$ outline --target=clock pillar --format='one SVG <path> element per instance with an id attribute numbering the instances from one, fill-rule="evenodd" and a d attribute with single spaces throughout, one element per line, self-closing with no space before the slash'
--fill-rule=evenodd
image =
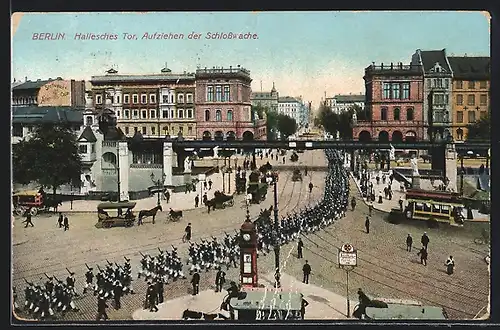
<path id="1" fill-rule="evenodd" d="M 247 214 L 245 222 L 242 225 L 240 231 L 240 282 L 242 287 L 258 287 L 257 262 L 257 235 L 255 226 L 250 219 L 249 211 L 247 207 Z"/>

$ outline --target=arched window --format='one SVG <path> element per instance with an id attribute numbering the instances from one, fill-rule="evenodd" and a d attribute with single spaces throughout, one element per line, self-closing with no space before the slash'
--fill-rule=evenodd
<path id="1" fill-rule="evenodd" d="M 87 116 L 86 119 L 86 126 L 91 126 L 93 124 L 93 120 L 92 116 Z"/>
<path id="2" fill-rule="evenodd" d="M 394 119 L 395 121 L 399 121 L 400 119 L 400 108 L 394 108 Z"/>
<path id="3" fill-rule="evenodd" d="M 385 107 L 381 108 L 381 120 L 387 120 L 387 109 L 388 108 Z"/>
<path id="4" fill-rule="evenodd" d="M 218 121 L 222 121 L 221 110 L 216 110 L 216 114 L 215 118 L 216 116 L 215 120 Z"/>
<path id="5" fill-rule="evenodd" d="M 415 120 L 414 119 L 414 109 L 412 108 L 407 108 L 407 116 L 406 120 L 411 121 Z"/>
<path id="6" fill-rule="evenodd" d="M 208 110 L 205 110 L 205 121 L 210 121 L 210 110 L 206 109 Z"/>
<path id="7" fill-rule="evenodd" d="M 228 110 L 227 113 L 227 121 L 233 121 L 233 112 L 232 110 Z"/>

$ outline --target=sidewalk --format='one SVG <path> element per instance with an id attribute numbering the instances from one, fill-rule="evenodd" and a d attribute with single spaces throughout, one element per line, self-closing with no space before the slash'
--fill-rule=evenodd
<path id="1" fill-rule="evenodd" d="M 281 277 L 282 291 L 301 292 L 310 305 L 306 308 L 305 319 L 346 319 L 345 315 L 347 303 L 345 297 L 336 294 L 320 287 L 310 284 L 306 285 L 291 276 L 283 273 Z M 220 306 L 226 293 L 225 291 L 217 293 L 213 290 L 206 290 L 201 292 L 196 296 L 188 295 L 164 302 L 158 305 L 159 312 L 149 312 L 149 310 L 139 309 L 132 314 L 133 320 L 180 320 L 182 315 L 183 311 L 187 309 L 210 314 L 213 313 L 220 313 Z M 269 288 L 268 294 L 273 294 L 274 277 L 273 274 L 268 274 L 261 278 L 260 283 Z M 357 303 L 356 297 L 351 297 L 351 315 Z M 226 311 L 221 312 L 226 315 Z"/>

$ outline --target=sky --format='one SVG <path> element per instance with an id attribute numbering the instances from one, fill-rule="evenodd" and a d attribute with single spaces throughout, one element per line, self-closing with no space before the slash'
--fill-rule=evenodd
<path id="1" fill-rule="evenodd" d="M 274 83 L 281 96 L 300 96 L 317 106 L 324 96 L 331 97 L 337 94 L 364 93 L 363 70 L 372 63 L 409 62 L 416 49 L 437 50 L 445 48 L 449 56 L 490 56 L 489 18 L 483 12 L 337 12 L 223 12 L 101 13 L 17 13 L 12 16 L 12 80 L 56 78 L 88 80 L 91 76 L 103 74 L 112 66 L 122 74 L 140 74 L 159 73 L 166 63 L 173 72 L 194 72 L 197 67 L 226 67 L 239 65 L 251 71 L 252 91 L 269 91 Z M 255 33 L 259 38 L 247 40 L 207 40 L 208 33 Z M 117 34 L 117 40 L 75 40 L 76 33 Z M 184 39 L 154 40 L 142 39 L 145 33 L 152 34 L 156 32 L 184 34 Z M 33 40 L 34 33 L 64 33 L 63 40 Z M 192 32 L 201 34 L 199 39 L 188 39 Z M 124 33 L 135 35 L 136 39 L 125 39 Z"/>

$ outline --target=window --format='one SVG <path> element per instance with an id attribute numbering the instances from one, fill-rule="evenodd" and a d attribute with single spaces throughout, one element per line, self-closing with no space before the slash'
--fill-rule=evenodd
<path id="1" fill-rule="evenodd" d="M 169 126 L 165 126 L 163 127 L 164 135 L 168 135 L 169 128 L 167 127 Z"/>
<path id="2" fill-rule="evenodd" d="M 184 109 L 178 109 L 178 114 L 177 118 L 182 119 L 184 118 Z"/>
<path id="3" fill-rule="evenodd" d="M 156 103 L 156 94 L 150 94 L 149 97 L 149 102 L 152 103 Z"/>
<path id="4" fill-rule="evenodd" d="M 129 133 L 129 127 L 128 126 L 124 128 L 125 130 L 125 134 L 128 135 Z"/>
<path id="5" fill-rule="evenodd" d="M 163 119 L 168 118 L 169 118 L 168 114 L 168 110 L 162 110 L 162 118 L 165 118 Z"/>
<path id="6" fill-rule="evenodd" d="M 129 119 L 130 117 L 130 110 L 126 109 L 124 111 L 123 109 L 124 119 Z"/>
<path id="7" fill-rule="evenodd" d="M 96 104 L 102 104 L 102 96 L 100 95 L 96 95 Z"/>
<path id="8" fill-rule="evenodd" d="M 193 103 L 193 95 L 189 93 L 190 94 L 186 94 L 186 103 Z"/>
<path id="9" fill-rule="evenodd" d="M 412 108 L 407 108 L 407 119 L 405 120 L 409 121 L 413 121 L 414 119 L 414 109 Z"/>
<path id="10" fill-rule="evenodd" d="M 459 89 L 463 89 L 463 81 L 459 80 L 457 81 L 456 82 L 456 88 Z"/>
<path id="11" fill-rule="evenodd" d="M 86 144 L 84 145 L 79 145 L 79 153 L 86 154 L 87 152 L 87 146 Z"/>
<path id="12" fill-rule="evenodd" d="M 475 115 L 475 111 L 468 111 L 468 123 L 474 123 L 476 120 Z"/>
<path id="13" fill-rule="evenodd" d="M 392 86 L 392 90 L 393 94 L 392 97 L 394 99 L 399 99 L 401 98 L 400 91 L 400 84 L 398 83 L 393 83 Z"/>
<path id="14" fill-rule="evenodd" d="M 481 111 L 480 114 L 480 118 L 486 118 L 487 116 L 487 111 Z"/>
<path id="15" fill-rule="evenodd" d="M 188 126 L 188 135 L 192 135 L 193 134 L 193 130 L 192 126 Z"/>
<path id="16" fill-rule="evenodd" d="M 458 140 L 463 140 L 463 130 L 462 128 L 458 128 L 456 131 Z"/>
<path id="17" fill-rule="evenodd" d="M 138 127 L 134 127 L 134 133 L 137 133 L 138 131 Z"/>
<path id="18" fill-rule="evenodd" d="M 233 121 L 233 110 L 228 110 L 227 113 L 227 121 Z"/>
<path id="19" fill-rule="evenodd" d="M 224 89 L 223 101 L 229 102 L 230 100 L 230 86 L 225 84 Z"/>
<path id="20" fill-rule="evenodd" d="M 135 93 L 132 97 L 132 102 L 133 104 L 137 104 L 138 102 L 138 95 L 136 94 Z"/>
<path id="21" fill-rule="evenodd" d="M 463 95 L 459 94 L 457 94 L 456 103 L 456 105 L 463 105 Z"/>
<path id="22" fill-rule="evenodd" d="M 168 103 L 168 95 L 163 95 L 162 97 L 163 103 Z"/>
<path id="23" fill-rule="evenodd" d="M 207 101 L 213 101 L 214 99 L 214 93 L 213 86 L 207 86 Z"/>
<path id="24" fill-rule="evenodd" d="M 121 104 L 121 99 L 120 95 L 117 95 L 115 98 L 116 101 L 114 102 L 119 104 L 120 102 Z"/>
<path id="25" fill-rule="evenodd" d="M 162 153 L 142 152 L 134 152 L 133 154 L 133 158 L 132 162 L 135 164 L 162 164 L 163 158 L 161 154 Z"/>
<path id="26" fill-rule="evenodd" d="M 129 94 L 124 94 L 124 103 L 128 103 L 126 104 L 130 103 L 130 98 Z"/>
<path id="27" fill-rule="evenodd" d="M 87 116 L 86 119 L 86 126 L 91 126 L 93 124 L 93 120 L 92 116 Z"/>
<path id="28" fill-rule="evenodd" d="M 156 110 L 152 109 L 154 110 L 150 110 L 150 118 L 152 119 L 156 118 Z"/>
<path id="29" fill-rule="evenodd" d="M 216 86 L 216 101 L 218 102 L 222 101 L 222 86 Z"/>
<path id="30" fill-rule="evenodd" d="M 117 118 L 121 118 L 121 111 L 119 110 L 117 110 L 116 114 Z"/>
<path id="31" fill-rule="evenodd" d="M 133 110 L 133 119 L 138 119 L 139 117 L 139 111 L 137 110 Z"/>
<path id="32" fill-rule="evenodd" d="M 147 95 L 145 94 L 141 94 L 141 102 L 142 104 L 146 104 L 147 102 Z"/>
<path id="33" fill-rule="evenodd" d="M 147 134 L 147 127 L 142 127 L 142 134 L 145 135 Z"/>
<path id="34" fill-rule="evenodd" d="M 444 79 L 445 87 L 446 88 L 448 89 L 449 87 L 449 80 L 448 79 Z"/>
<path id="35" fill-rule="evenodd" d="M 395 108 L 394 111 L 394 120 L 399 121 L 400 119 L 400 110 L 399 108 Z"/>
<path id="36" fill-rule="evenodd" d="M 467 103 L 469 105 L 475 105 L 475 96 L 474 94 L 470 94 L 469 96 L 468 94 Z"/>
<path id="37" fill-rule="evenodd" d="M 205 121 L 210 121 L 210 110 L 208 109 L 206 110 L 205 111 Z"/>
<path id="38" fill-rule="evenodd" d="M 174 109 L 171 109 L 170 112 L 170 118 L 173 119 L 177 117 L 175 117 L 175 113 Z"/>
<path id="39" fill-rule="evenodd" d="M 193 118 L 193 109 L 187 109 L 187 113 L 186 118 L 191 118 L 189 119 Z"/>
<path id="40" fill-rule="evenodd" d="M 391 87 L 389 83 L 383 83 L 383 98 L 386 99 L 390 99 L 391 95 Z"/>
<path id="41" fill-rule="evenodd" d="M 464 115 L 463 111 L 457 111 L 457 123 L 463 123 L 464 118 L 463 115 Z"/>
<path id="42" fill-rule="evenodd" d="M 475 89 L 475 81 L 469 81 L 468 84 L 468 89 Z"/>
<path id="43" fill-rule="evenodd" d="M 480 105 L 487 105 L 487 95 L 485 94 L 481 94 L 480 97 Z"/>
<path id="44" fill-rule="evenodd" d="M 92 143 L 91 146 L 91 153 L 94 153 L 92 154 L 96 153 L 96 148 L 95 143 Z"/>
<path id="45" fill-rule="evenodd" d="M 387 108 L 383 107 L 385 108 L 381 108 L 381 120 L 387 120 Z"/>
<path id="46" fill-rule="evenodd" d="M 13 136 L 18 137 L 22 137 L 23 135 L 23 130 L 21 125 L 17 124 L 14 124 L 12 128 L 12 132 Z"/>
<path id="47" fill-rule="evenodd" d="M 435 79 L 436 85 L 436 87 L 440 88 L 444 87 L 442 85 L 442 79 L 438 78 L 439 79 Z"/>
<path id="48" fill-rule="evenodd" d="M 434 94 L 434 98 L 433 103 L 439 105 L 443 105 L 444 103 L 444 95 L 442 94 Z"/>
<path id="49" fill-rule="evenodd" d="M 487 87 L 487 81 L 480 81 L 479 84 L 479 88 L 482 89 L 486 89 Z"/>
<path id="50" fill-rule="evenodd" d="M 147 110 L 142 110 L 141 113 L 141 118 L 143 119 L 147 119 Z"/>
<path id="51" fill-rule="evenodd" d="M 216 110 L 216 119 L 214 120 L 218 121 L 222 121 L 221 110 Z"/>
<path id="52" fill-rule="evenodd" d="M 402 84 L 403 90 L 402 99 L 409 99 L 410 97 L 410 83 L 404 83 Z"/>
<path id="53" fill-rule="evenodd" d="M 180 126 L 179 129 L 179 133 L 183 134 L 183 126 Z"/>
<path id="54" fill-rule="evenodd" d="M 151 135 L 156 135 L 156 129 L 153 125 L 151 128 Z"/>
<path id="55" fill-rule="evenodd" d="M 177 94 L 178 103 L 184 103 L 184 94 Z"/>

